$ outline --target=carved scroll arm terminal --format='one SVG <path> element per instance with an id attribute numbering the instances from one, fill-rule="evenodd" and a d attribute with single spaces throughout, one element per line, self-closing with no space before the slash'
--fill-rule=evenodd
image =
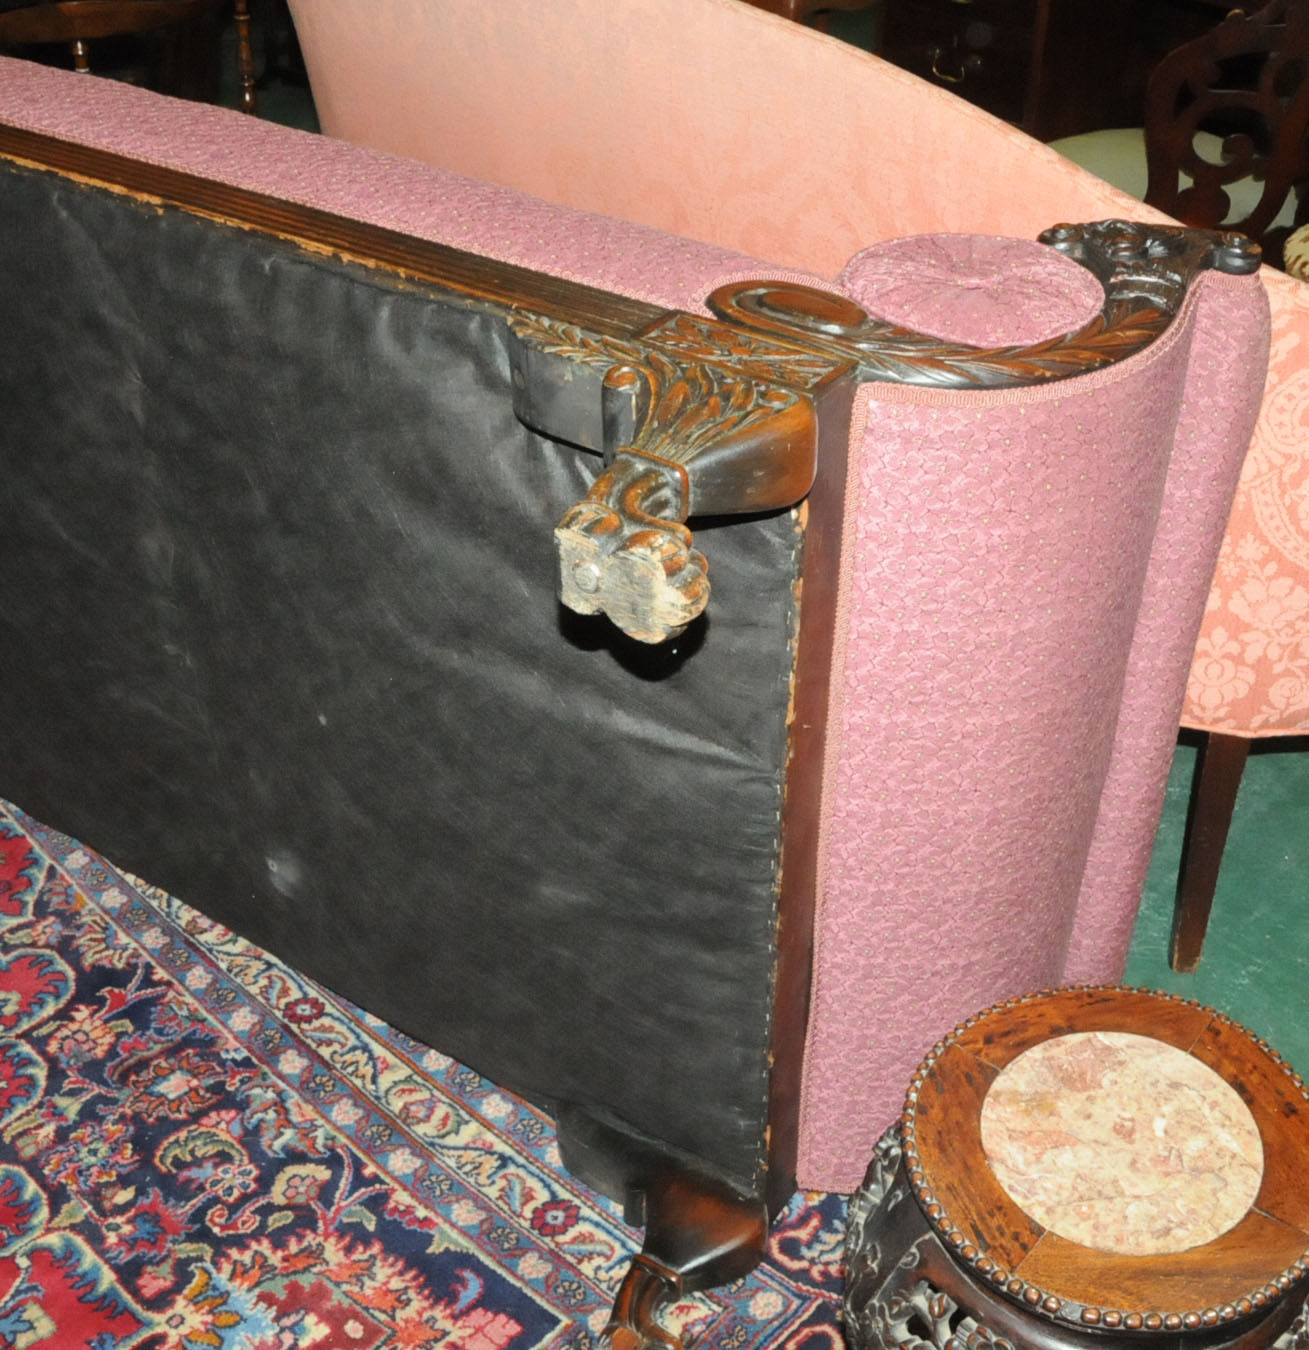
<path id="1" fill-rule="evenodd" d="M 692 547 L 691 531 L 679 522 L 686 518 L 687 476 L 684 467 L 624 451 L 617 454 L 597 480 L 586 498 L 567 511 L 555 531 L 560 561 L 560 594 L 563 605 L 580 614 L 606 613 L 626 634 L 643 641 L 656 643 L 680 631 L 704 609 L 710 592 L 704 555 Z"/>
<path id="2" fill-rule="evenodd" d="M 1033 345 L 979 348 L 896 327 L 839 295 L 788 282 L 742 282 L 718 288 L 707 302 L 717 320 L 673 312 L 629 339 L 603 335 L 541 315 L 515 313 L 509 326 L 517 412 L 523 421 L 551 435 L 603 452 L 607 466 L 586 498 L 566 512 L 556 531 L 562 603 L 581 614 L 605 613 L 629 636 L 653 644 L 676 635 L 704 610 L 709 594 L 708 566 L 685 525 L 688 517 L 769 511 L 791 506 L 806 496 L 816 476 L 820 404 L 830 391 L 859 379 L 955 389 L 996 389 L 1068 378 L 1127 358 L 1155 341 L 1170 326 L 1194 278 L 1206 268 L 1240 274 L 1258 269 L 1259 250 L 1239 235 L 1113 221 L 1051 228 L 1041 240 L 1094 273 L 1105 288 L 1103 309 L 1079 329 Z"/>

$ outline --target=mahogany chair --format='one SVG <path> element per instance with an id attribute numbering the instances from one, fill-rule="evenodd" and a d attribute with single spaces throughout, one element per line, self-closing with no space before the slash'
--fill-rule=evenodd
<path id="1" fill-rule="evenodd" d="M 1089 132 L 1052 143 L 1061 153 L 1173 217 L 1199 227 L 1236 229 L 1259 242 L 1268 261 L 1279 264 L 1285 237 L 1308 217 L 1309 205 L 1301 206 L 1300 194 L 1309 175 L 1309 5 L 1303 0 L 1272 0 L 1250 12 L 1233 8 L 1213 29 L 1170 52 L 1150 73 L 1142 127 Z"/>
<path id="2" fill-rule="evenodd" d="M 91 72 L 89 44 L 98 40 L 144 34 L 191 25 L 217 8 L 216 0 L 50 0 L 34 4 L 21 0 L 0 0 L 0 52 L 33 45 L 68 44 L 77 72 Z M 237 68 L 242 110 L 255 112 L 255 74 L 250 27 L 249 0 L 234 0 L 237 38 Z"/>
<path id="3" fill-rule="evenodd" d="M 1251 14 L 1235 8 L 1209 33 L 1173 51 L 1154 69 L 1147 88 L 1145 125 L 1148 171 L 1147 202 L 1191 225 L 1234 228 L 1259 242 L 1269 260 L 1278 260 L 1290 225 L 1279 223 L 1284 206 L 1294 200 L 1293 223 L 1302 223 L 1308 203 L 1302 208 L 1298 199 L 1309 173 L 1309 4 L 1302 0 L 1272 0 Z M 1217 139 L 1217 155 L 1207 154 L 1198 137 L 1205 132 Z M 1238 199 L 1234 186 L 1243 182 L 1254 185 L 1248 197 Z"/>

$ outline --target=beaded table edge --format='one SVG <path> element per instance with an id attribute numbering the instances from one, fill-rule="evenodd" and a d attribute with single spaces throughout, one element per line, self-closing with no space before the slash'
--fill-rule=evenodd
<path id="1" fill-rule="evenodd" d="M 912 1078 L 898 1127 L 905 1171 L 911 1190 L 931 1228 L 954 1259 L 974 1269 L 1001 1293 L 1047 1315 L 1088 1328 L 1170 1333 L 1213 1327 L 1251 1316 L 1269 1308 L 1309 1274 L 1309 1251 L 1268 1281 L 1235 1300 L 1208 1307 L 1179 1310 L 1132 1310 L 1083 1304 L 1064 1298 L 998 1266 L 977 1243 L 969 1240 L 954 1223 L 928 1184 L 917 1146 L 916 1117 L 918 1094 L 935 1064 L 960 1037 L 983 1020 L 1009 1009 L 1068 994 L 1135 994 L 1194 1008 L 1241 1034 L 1284 1071 L 1292 1084 L 1309 1103 L 1309 1087 L 1273 1047 L 1229 1016 L 1193 998 L 1148 988 L 1120 985 L 1073 985 L 1033 992 L 998 1002 L 966 1019 L 931 1049 Z"/>

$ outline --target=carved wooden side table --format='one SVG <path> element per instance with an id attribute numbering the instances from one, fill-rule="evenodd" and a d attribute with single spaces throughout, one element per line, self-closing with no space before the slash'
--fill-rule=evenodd
<path id="1" fill-rule="evenodd" d="M 845 1330 L 853 1350 L 971 1350 L 995 1346 L 1081 1349 L 1123 1343 L 1183 1349 L 1309 1350 L 1305 1305 L 1309 1263 L 1309 1090 L 1276 1053 L 1222 1014 L 1172 996 L 1131 989 L 1083 988 L 1034 995 L 997 1006 L 965 1023 L 935 1048 L 915 1076 L 900 1123 L 883 1137 L 850 1214 Z"/>

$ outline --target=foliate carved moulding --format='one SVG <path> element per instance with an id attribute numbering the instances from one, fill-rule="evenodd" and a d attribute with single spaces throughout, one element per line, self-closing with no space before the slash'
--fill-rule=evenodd
<path id="1" fill-rule="evenodd" d="M 670 313 L 631 339 L 591 333 L 574 324 L 520 311 L 509 319 L 517 410 L 523 420 L 547 433 L 603 452 L 608 465 L 585 500 L 566 512 L 556 531 L 563 603 L 581 613 L 605 613 L 633 638 L 655 643 L 675 635 L 703 611 L 709 596 L 707 564 L 684 525 L 688 517 L 776 510 L 794 505 L 810 490 L 816 471 L 819 405 L 827 392 L 857 379 L 956 389 L 1013 387 L 1069 377 L 1130 357 L 1160 336 L 1172 321 L 1194 276 L 1208 268 L 1244 274 L 1258 267 L 1258 249 L 1238 236 L 1113 221 L 1053 228 L 1040 238 L 1094 273 L 1106 290 L 1102 312 L 1078 331 L 1030 346 L 984 349 L 953 343 L 885 323 L 842 296 L 789 282 L 743 282 L 720 287 L 707 302 L 717 319 Z"/>
<path id="2" fill-rule="evenodd" d="M 908 330 L 869 316 L 860 306 L 843 297 L 788 283 L 758 282 L 721 287 L 709 297 L 709 307 L 721 317 L 768 334 L 807 333 L 813 342 L 835 357 L 856 362 L 860 379 L 956 389 L 1017 387 L 1070 377 L 1122 360 L 1144 349 L 1167 329 L 1195 278 L 1207 269 L 1242 275 L 1258 269 L 1259 248 L 1239 235 L 1113 220 L 1079 225 L 1056 225 L 1039 236 L 1042 241 L 1092 271 L 1106 294 L 1101 312 L 1080 329 L 1030 346 L 975 347 Z"/>

